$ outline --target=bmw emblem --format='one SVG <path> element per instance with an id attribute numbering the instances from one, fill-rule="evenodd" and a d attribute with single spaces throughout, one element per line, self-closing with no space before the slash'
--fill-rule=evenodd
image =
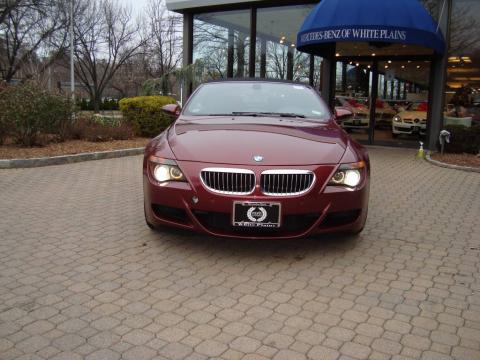
<path id="1" fill-rule="evenodd" d="M 253 158 L 255 162 L 262 162 L 264 158 L 262 157 L 264 156 L 257 155 L 256 154 Z"/>

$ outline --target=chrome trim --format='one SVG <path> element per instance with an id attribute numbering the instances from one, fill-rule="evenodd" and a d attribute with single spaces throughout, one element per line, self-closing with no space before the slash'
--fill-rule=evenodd
<path id="1" fill-rule="evenodd" d="M 253 193 L 255 189 L 256 184 L 256 180 L 255 173 L 250 170 L 234 168 L 205 168 L 200 171 L 199 177 L 203 186 L 208 190 L 212 192 L 220 194 L 233 195 L 249 195 Z M 248 180 L 246 175 L 253 175 L 253 183 L 250 190 L 241 192 L 233 191 L 220 190 L 219 188 L 224 188 L 230 184 L 224 184 L 224 176 L 220 177 L 220 174 L 232 174 L 232 183 L 234 176 L 236 184 L 240 183 L 242 189 L 247 186 L 247 182 Z M 208 185 L 203 177 L 203 173 L 208 174 L 210 184 L 214 186 L 214 188 Z"/>
<path id="2" fill-rule="evenodd" d="M 316 181 L 315 173 L 309 170 L 280 169 L 276 170 L 267 170 L 262 172 L 260 178 L 260 187 L 261 191 L 264 195 L 271 196 L 277 196 L 281 197 L 302 195 L 310 191 L 313 187 Z M 272 187 L 275 191 L 275 186 L 277 191 L 273 192 L 264 191 L 263 180 L 264 176 L 273 175 L 272 180 Z M 309 185 L 308 184 L 309 180 L 307 176 L 301 179 L 297 176 L 293 176 L 291 180 L 292 184 L 289 184 L 290 179 L 280 175 L 309 175 L 313 177 Z M 278 191 L 284 188 L 284 181 L 286 181 L 285 187 L 293 189 L 303 189 L 298 191 L 282 192 Z"/>

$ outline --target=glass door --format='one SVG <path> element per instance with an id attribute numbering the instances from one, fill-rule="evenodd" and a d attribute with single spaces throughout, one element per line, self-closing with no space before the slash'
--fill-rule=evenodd
<path id="1" fill-rule="evenodd" d="M 428 96 L 430 61 L 398 60 L 387 60 L 378 62 L 378 96 L 376 102 L 374 139 L 376 144 L 395 144 L 406 146 L 418 147 L 419 142 L 425 140 L 427 126 Z"/>
<path id="2" fill-rule="evenodd" d="M 335 101 L 335 108 L 339 125 L 355 139 L 364 142 L 369 142 L 370 116 L 370 99 L 372 95 L 372 63 L 369 61 L 360 61 L 345 59 L 347 60 L 337 61 L 336 74 Z"/>

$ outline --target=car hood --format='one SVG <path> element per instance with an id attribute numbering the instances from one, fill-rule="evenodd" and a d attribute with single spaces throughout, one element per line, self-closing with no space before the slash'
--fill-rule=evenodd
<path id="1" fill-rule="evenodd" d="M 418 118 L 421 119 L 426 119 L 427 115 L 427 112 L 421 111 L 404 111 L 397 114 L 399 116 L 403 119 L 403 118 L 412 119 Z"/>
<path id="2" fill-rule="evenodd" d="M 292 165 L 335 164 L 339 162 L 343 155 L 347 146 L 348 139 L 345 133 L 333 123 L 321 123 L 299 119 L 259 117 L 197 117 L 181 117 L 170 129 L 168 135 L 168 142 L 177 160 L 207 162 L 205 163 L 249 165 L 253 164 L 287 166 Z M 263 156 L 263 162 L 256 163 L 252 158 L 257 155 Z"/>

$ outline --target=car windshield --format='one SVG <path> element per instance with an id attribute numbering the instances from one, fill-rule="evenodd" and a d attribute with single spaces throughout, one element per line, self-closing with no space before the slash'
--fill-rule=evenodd
<path id="1" fill-rule="evenodd" d="M 261 82 L 221 82 L 204 84 L 194 94 L 183 111 L 183 115 L 194 116 L 220 116 L 224 115 L 247 116 L 272 116 L 296 118 L 305 118 L 311 120 L 325 122 L 331 117 L 330 111 L 315 91 L 305 85 L 289 83 Z"/>
<path id="2" fill-rule="evenodd" d="M 416 103 L 411 103 L 408 109 L 408 110 L 413 111 L 428 111 L 428 103 L 424 102 L 420 102 Z"/>

